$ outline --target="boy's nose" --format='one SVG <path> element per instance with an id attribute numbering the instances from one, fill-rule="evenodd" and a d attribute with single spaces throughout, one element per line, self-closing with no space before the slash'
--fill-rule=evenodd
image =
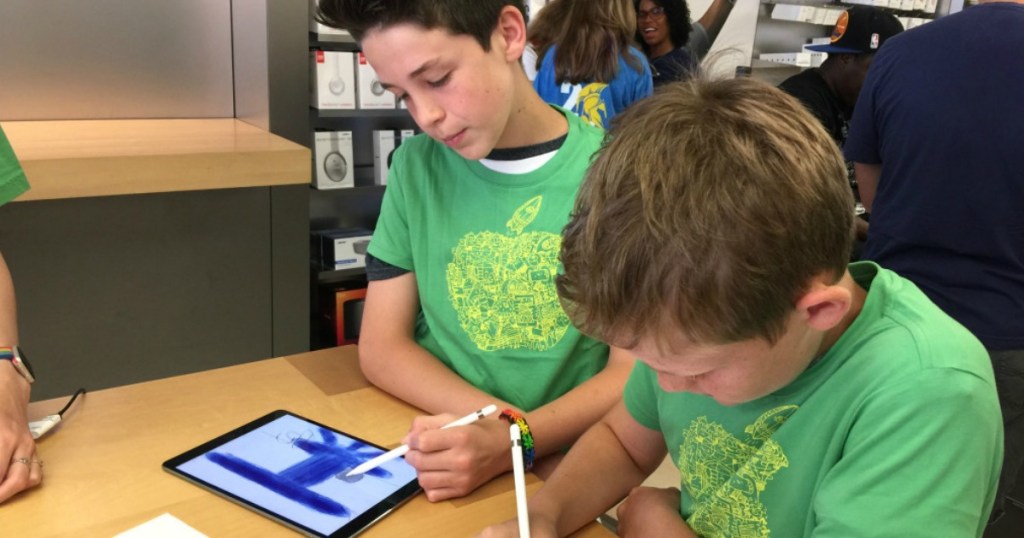
<path id="1" fill-rule="evenodd" d="M 416 104 L 414 114 L 414 118 L 420 126 L 426 130 L 427 127 L 435 125 L 443 119 L 445 115 L 444 109 L 435 100 L 428 98 L 418 98 Z"/>

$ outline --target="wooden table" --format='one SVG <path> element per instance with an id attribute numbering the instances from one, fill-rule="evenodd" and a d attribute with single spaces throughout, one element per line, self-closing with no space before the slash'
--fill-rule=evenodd
<path id="1" fill-rule="evenodd" d="M 45 483 L 0 505 L 0 534 L 13 537 L 112 536 L 168 512 L 211 538 L 293 536 L 295 532 L 161 470 L 162 461 L 275 409 L 285 409 L 360 436 L 386 447 L 398 446 L 418 410 L 371 386 L 359 371 L 354 345 L 255 362 L 89 393 L 77 401 L 59 426 L 38 443 L 38 452 L 46 464 Z M 432 504 L 421 494 L 370 528 L 365 537 L 470 537 L 489 524 L 516 517 L 512 475 L 506 473 L 465 498 Z M 31 403 L 30 414 L 33 420 L 59 410 L 67 398 Z M 576 534 L 585 537 L 610 536 L 609 532 L 595 523 Z M 530 494 L 541 486 L 540 480 L 528 474 L 527 487 Z"/>

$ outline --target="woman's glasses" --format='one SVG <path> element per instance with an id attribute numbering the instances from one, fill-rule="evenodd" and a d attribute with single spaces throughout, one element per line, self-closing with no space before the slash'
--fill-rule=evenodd
<path id="1" fill-rule="evenodd" d="M 648 11 L 641 10 L 637 12 L 637 19 L 644 19 L 649 17 L 653 19 L 658 19 L 664 16 L 665 12 L 664 7 L 657 6 Z"/>

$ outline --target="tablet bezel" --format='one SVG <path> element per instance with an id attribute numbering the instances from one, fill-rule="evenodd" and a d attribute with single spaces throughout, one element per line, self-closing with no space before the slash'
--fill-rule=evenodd
<path id="1" fill-rule="evenodd" d="M 324 534 L 219 487 L 181 470 L 180 466 L 258 428 L 285 416 L 289 416 L 365 444 L 383 451 L 388 449 L 354 435 L 285 410 L 275 410 L 163 462 L 162 468 L 172 474 L 299 532 L 319 538 L 352 538 L 418 494 L 421 489 L 415 477 L 390 495 L 330 534 Z"/>

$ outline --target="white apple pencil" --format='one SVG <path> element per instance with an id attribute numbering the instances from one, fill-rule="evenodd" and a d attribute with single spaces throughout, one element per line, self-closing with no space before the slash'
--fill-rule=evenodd
<path id="1" fill-rule="evenodd" d="M 521 432 L 517 423 L 510 426 L 510 432 L 514 479 L 518 521 L 519 533 L 520 538 L 530 538 L 530 529 L 525 482 L 523 455 L 523 448 L 521 438 Z"/>
<path id="2" fill-rule="evenodd" d="M 409 446 L 405 444 L 384 453 L 361 464 L 346 473 L 346 477 L 364 473 L 377 467 L 388 461 L 401 457 L 409 451 Z M 468 415 L 444 425 L 441 429 L 445 429 L 453 427 L 467 425 L 487 416 L 494 413 L 497 409 L 496 405 L 491 404 Z"/>

